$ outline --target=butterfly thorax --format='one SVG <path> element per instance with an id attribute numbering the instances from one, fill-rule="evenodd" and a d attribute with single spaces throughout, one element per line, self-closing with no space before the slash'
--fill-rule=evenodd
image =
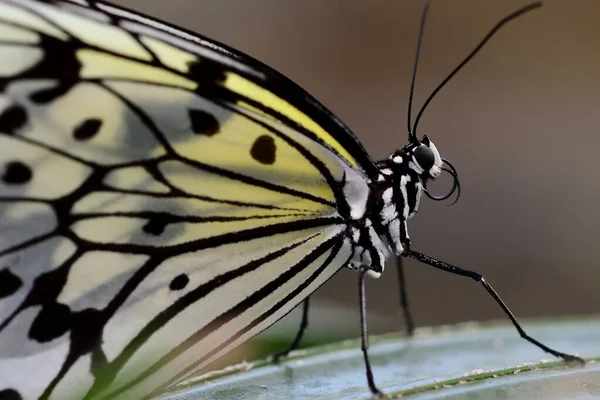
<path id="1" fill-rule="evenodd" d="M 441 174 L 443 162 L 434 144 L 425 136 L 422 141 L 411 142 L 403 148 L 391 154 L 389 158 L 378 162 L 379 174 L 376 182 L 371 182 L 370 198 L 368 202 L 365 227 L 367 230 L 356 237 L 355 261 L 349 267 L 357 269 L 360 265 L 368 267 L 371 276 L 378 277 L 383 270 L 384 261 L 390 254 L 401 255 L 410 244 L 410 240 L 407 227 L 407 221 L 417 213 L 424 190 L 424 184 L 428 180 L 437 178 Z"/>

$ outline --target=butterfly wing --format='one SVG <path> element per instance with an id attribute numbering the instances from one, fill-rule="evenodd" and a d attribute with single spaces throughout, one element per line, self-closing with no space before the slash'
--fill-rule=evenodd
<path id="1" fill-rule="evenodd" d="M 298 87 L 260 63 L 217 44 L 107 4 L 0 0 L 0 61 L 0 88 L 0 394 L 18 394 L 23 398 L 140 398 L 192 375 L 207 364 L 277 321 L 348 262 L 354 251 L 346 233 L 349 216 L 364 212 L 368 189 L 366 181 L 373 164 L 355 138 L 321 106 Z"/>

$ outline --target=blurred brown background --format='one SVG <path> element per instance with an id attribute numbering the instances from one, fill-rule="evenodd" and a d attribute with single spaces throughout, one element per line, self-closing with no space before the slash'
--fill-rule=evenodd
<path id="1" fill-rule="evenodd" d="M 600 109 L 600 2 L 592 0 L 547 0 L 543 7 L 507 25 L 485 48 L 433 101 L 420 124 L 420 134 L 427 133 L 459 172 L 463 189 L 461 200 L 453 207 L 425 199 L 421 211 L 410 225 L 413 248 L 458 265 L 484 273 L 518 317 L 598 313 L 600 309 Z M 422 7 L 422 1 L 307 0 L 299 1 L 263 0 L 122 0 L 117 3 L 186 28 L 232 46 L 268 64 L 303 86 L 351 127 L 375 159 L 381 159 L 406 142 L 406 108 L 417 33 Z M 527 2 L 522 1 L 437 0 L 430 7 L 416 89 L 416 108 L 498 20 Z M 417 325 L 435 325 L 467 320 L 485 320 L 505 317 L 479 284 L 408 261 L 409 293 Z M 336 314 L 348 337 L 358 336 L 356 273 L 343 270 L 314 296 L 325 309 L 344 307 L 349 312 Z M 400 329 L 395 271 L 391 263 L 378 281 L 368 282 L 368 305 L 373 331 Z M 319 331 L 319 322 L 312 322 L 312 332 Z M 298 315 L 293 313 L 291 325 L 296 326 Z"/>

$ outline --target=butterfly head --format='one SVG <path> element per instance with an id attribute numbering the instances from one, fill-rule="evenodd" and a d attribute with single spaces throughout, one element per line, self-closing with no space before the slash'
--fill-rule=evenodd
<path id="1" fill-rule="evenodd" d="M 433 200 L 439 201 L 447 199 L 457 191 L 457 201 L 460 194 L 460 184 L 458 178 L 457 172 L 450 162 L 442 158 L 438 150 L 432 141 L 425 135 L 421 140 L 413 139 L 402 149 L 391 155 L 390 158 L 395 164 L 399 164 L 403 167 L 408 169 L 419 177 L 423 185 L 426 196 Z M 427 183 L 439 177 L 443 171 L 449 173 L 453 179 L 453 184 L 450 190 L 446 193 L 440 196 L 435 196 L 429 193 L 427 189 Z"/>
<path id="2" fill-rule="evenodd" d="M 408 161 L 408 167 L 415 172 L 425 181 L 431 179 L 435 179 L 441 174 L 444 161 L 442 159 L 436 147 L 430 139 L 425 135 L 421 141 L 415 141 L 410 143 L 399 152 L 405 154 L 400 158 L 404 161 L 405 157 Z M 398 160 L 392 157 L 392 161 L 396 162 Z"/>

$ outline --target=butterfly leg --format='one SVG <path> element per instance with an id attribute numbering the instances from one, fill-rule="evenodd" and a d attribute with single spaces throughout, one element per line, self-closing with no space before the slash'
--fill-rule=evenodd
<path id="1" fill-rule="evenodd" d="M 379 398 L 383 398 L 383 393 L 376 387 L 373 376 L 368 353 L 368 339 L 366 313 L 365 278 L 364 280 L 367 270 L 362 266 L 359 271 L 359 293 L 361 334 L 361 348 L 363 353 L 366 371 L 366 375 L 369 388 L 374 396 Z"/>
<path id="2" fill-rule="evenodd" d="M 414 322 L 411 311 L 409 305 L 406 287 L 406 282 L 404 272 L 404 268 L 403 261 L 401 256 L 396 258 L 397 274 L 399 290 L 400 300 L 400 304 L 406 329 L 406 333 L 408 336 L 412 336 L 414 332 L 415 327 Z"/>
<path id="3" fill-rule="evenodd" d="M 477 282 L 480 282 L 486 290 L 494 299 L 510 319 L 512 323 L 519 333 L 522 338 L 533 344 L 548 353 L 563 359 L 568 362 L 577 362 L 583 364 L 585 363 L 583 359 L 579 357 L 554 350 L 528 335 L 520 325 L 512 312 L 485 278 L 480 274 L 476 272 L 463 269 L 436 259 L 414 251 L 408 250 L 403 255 L 414 259 L 438 269 L 462 276 L 468 277 Z"/>
<path id="4" fill-rule="evenodd" d="M 304 335 L 308 325 L 309 301 L 310 297 L 307 297 L 303 303 L 303 311 L 300 327 L 294 339 L 290 345 L 285 349 L 274 354 L 269 357 L 273 362 L 278 362 L 282 358 L 287 356 L 291 352 L 297 349 Z"/>

